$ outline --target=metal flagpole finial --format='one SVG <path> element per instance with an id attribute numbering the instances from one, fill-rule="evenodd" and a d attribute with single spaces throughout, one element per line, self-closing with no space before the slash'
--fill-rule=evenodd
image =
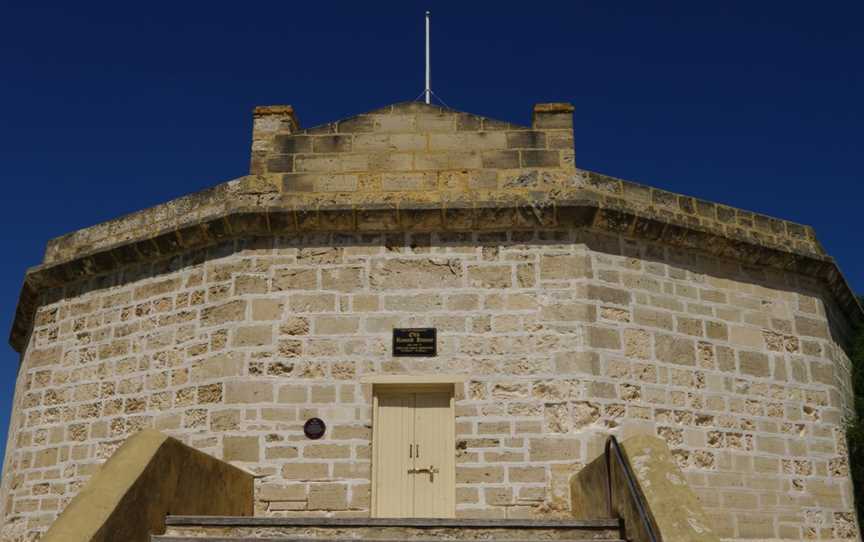
<path id="1" fill-rule="evenodd" d="M 431 104 L 431 76 L 430 53 L 430 20 L 431 12 L 427 10 L 425 15 L 425 87 L 424 91 L 426 104 Z"/>

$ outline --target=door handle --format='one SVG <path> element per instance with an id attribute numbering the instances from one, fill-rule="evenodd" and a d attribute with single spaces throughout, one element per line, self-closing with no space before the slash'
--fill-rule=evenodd
<path id="1" fill-rule="evenodd" d="M 430 476 L 430 482 L 434 482 L 434 476 L 439 473 L 439 469 L 435 468 L 434 465 L 430 465 L 429 468 L 414 468 L 408 469 L 408 473 L 411 474 L 428 473 Z"/>

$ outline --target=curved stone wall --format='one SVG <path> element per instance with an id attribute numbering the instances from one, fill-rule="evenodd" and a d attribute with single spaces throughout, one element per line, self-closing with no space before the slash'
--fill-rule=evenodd
<path id="1" fill-rule="evenodd" d="M 257 514 L 362 514 L 369 509 L 371 389 L 360 377 L 376 373 L 459 373 L 471 376 L 457 391 L 457 511 L 461 517 L 519 517 L 568 513 L 569 475 L 599 454 L 603 434 L 651 433 L 664 438 L 724 538 L 854 539 L 856 535 L 842 427 L 848 396 L 848 360 L 832 333 L 845 327 L 817 282 L 794 274 L 754 268 L 623 237 L 581 230 L 391 235 L 365 234 L 246 239 L 125 270 L 44 294 L 21 366 L 3 478 L 5 533 L 26 538 L 45 529 L 91 474 L 132 432 L 151 426 L 263 476 L 255 493 Z M 438 358 L 390 358 L 390 331 L 394 327 L 433 326 L 439 330 Z M 326 419 L 329 431 L 321 441 L 305 440 L 301 423 L 311 415 Z"/>

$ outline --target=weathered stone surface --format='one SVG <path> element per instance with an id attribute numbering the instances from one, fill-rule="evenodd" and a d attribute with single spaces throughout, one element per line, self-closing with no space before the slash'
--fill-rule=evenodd
<path id="1" fill-rule="evenodd" d="M 540 265 L 540 276 L 541 280 L 566 280 L 571 279 L 586 278 L 591 276 L 591 263 L 589 258 L 583 255 L 551 254 L 541 256 Z"/>
<path id="2" fill-rule="evenodd" d="M 688 365 L 695 365 L 696 358 L 695 351 L 695 344 L 693 340 L 665 334 L 657 334 L 655 337 L 655 354 L 659 360 L 669 363 Z"/>
<path id="3" fill-rule="evenodd" d="M 325 503 L 358 514 L 368 510 L 368 498 L 354 486 L 369 483 L 370 399 L 357 380 L 370 372 L 425 372 L 424 366 L 388 358 L 388 341 L 392 327 L 431 323 L 439 328 L 440 361 L 449 371 L 470 373 L 471 383 L 457 393 L 458 458 L 461 477 L 459 515 L 514 514 L 517 507 L 567 506 L 557 481 L 584 460 L 591 433 L 613 427 L 651 427 L 669 443 L 681 464 L 699 476 L 692 482 L 697 492 L 708 492 L 727 452 L 781 458 L 781 454 L 836 453 L 829 437 L 800 435 L 826 427 L 840 431 L 840 411 L 827 403 L 841 373 L 830 357 L 836 352 L 826 338 L 796 339 L 792 314 L 818 320 L 815 298 L 785 292 L 783 280 L 755 294 L 745 272 L 713 276 L 721 261 L 681 264 L 673 258 L 642 260 L 607 252 L 624 241 L 575 229 L 562 231 L 467 233 L 393 237 L 314 236 L 265 241 L 256 255 L 246 254 L 250 240 L 223 248 L 205 263 L 193 261 L 163 276 L 176 289 L 135 302 L 136 284 L 89 292 L 46 306 L 21 369 L 36 386 L 15 405 L 36 426 L 19 428 L 10 457 L 22 472 L 54 470 L 62 461 L 62 445 L 75 447 L 72 464 L 88 465 L 104 456 L 107 443 L 147 421 L 204 445 L 215 454 L 269 473 L 266 484 L 290 484 L 296 500 L 257 500 L 263 513 L 312 512 Z M 353 423 L 334 422 L 325 442 L 286 439 L 286 427 L 297 427 L 313 413 Z M 522 484 L 533 505 L 494 492 L 491 504 L 483 500 L 488 483 L 498 488 Z M 733 523 L 740 509 L 722 504 L 751 495 L 751 489 L 731 489 L 716 509 Z M 11 492 L 12 502 L 40 500 L 36 479 Z M 345 505 L 339 488 L 323 492 L 311 506 L 309 499 L 315 484 L 345 484 Z M 779 500 L 782 491 L 780 462 L 767 475 Z M 46 440 L 67 408 L 69 431 Z M 86 326 L 87 319 L 109 321 L 106 333 Z M 594 248 L 563 249 L 561 244 L 577 239 Z M 39 530 L 39 509 L 21 512 Z M 520 280 L 519 266 L 530 270 L 533 281 Z M 705 271 L 696 288 L 688 273 Z M 81 376 L 70 376 L 66 363 L 74 364 Z M 828 480 L 811 467 L 809 477 Z M 247 276 L 258 281 L 238 289 Z M 258 277 L 271 287 L 260 291 Z M 767 506 L 766 515 L 783 513 Z"/>
<path id="4" fill-rule="evenodd" d="M 164 518 L 168 514 L 252 516 L 253 476 L 152 430 L 147 430 L 130 437 L 93 475 L 89 481 L 66 507 L 64 512 L 41 539 L 50 542 L 106 542 L 120 539 L 136 542 L 149 542 L 151 533 L 161 533 L 165 531 Z M 163 498 L 152 499 L 157 494 Z"/>
<path id="5" fill-rule="evenodd" d="M 253 346 L 264 346 L 272 343 L 273 339 L 272 330 L 272 326 L 268 325 L 257 325 L 253 326 L 247 326 L 236 328 L 232 345 L 238 347 Z"/>
<path id="6" fill-rule="evenodd" d="M 651 522 L 657 536 L 665 540 L 694 542 L 701 541 L 719 542 L 720 538 L 715 530 L 711 519 L 705 511 L 696 494 L 689 486 L 684 474 L 676 465 L 673 454 L 661 439 L 645 435 L 638 435 L 623 441 L 621 447 L 627 461 L 631 467 L 639 490 L 651 514 Z M 606 517 L 607 481 L 607 466 L 605 457 L 601 455 L 590 463 L 570 481 L 572 512 L 575 517 L 586 518 L 597 518 Z M 613 458 L 613 467 L 616 471 L 613 477 L 612 496 L 613 509 L 616 516 L 623 518 L 627 538 L 634 540 L 648 540 L 648 531 L 643 525 L 637 506 L 632 498 L 618 464 Z"/>
<path id="7" fill-rule="evenodd" d="M 347 486 L 344 484 L 329 484 L 314 484 L 310 486 L 308 500 L 308 506 L 310 510 L 343 510 L 347 508 Z"/>
<path id="8" fill-rule="evenodd" d="M 229 461 L 256 462 L 260 459 L 260 453 L 259 438 L 256 436 L 226 436 L 223 440 L 223 455 L 224 459 Z"/>
<path id="9" fill-rule="evenodd" d="M 223 304 L 205 309 L 201 312 L 201 325 L 208 326 L 224 324 L 228 322 L 234 322 L 243 320 L 245 316 L 246 306 L 246 302 L 241 300 L 234 300 Z"/>
<path id="10" fill-rule="evenodd" d="M 581 457 L 578 449 L 578 445 L 577 441 L 570 439 L 557 439 L 548 437 L 541 439 L 531 439 L 529 445 L 530 461 L 574 461 Z"/>
<path id="11" fill-rule="evenodd" d="M 416 259 L 376 260 L 372 262 L 373 269 L 370 284 L 373 288 L 382 289 L 403 289 L 426 285 L 437 288 L 455 287 L 462 285 L 463 275 L 462 267 L 458 261 L 451 259 Z"/>
<path id="12" fill-rule="evenodd" d="M 244 382 L 235 381 L 226 383 L 226 403 L 253 403 L 272 402 L 273 398 L 273 385 L 267 382 Z"/>

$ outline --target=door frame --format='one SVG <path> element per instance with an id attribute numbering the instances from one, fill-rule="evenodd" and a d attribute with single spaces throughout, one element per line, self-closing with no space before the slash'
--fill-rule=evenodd
<path id="1" fill-rule="evenodd" d="M 364 379 L 365 383 L 372 384 L 373 419 L 372 430 L 371 483 L 371 496 L 370 517 L 378 517 L 378 465 L 377 459 L 380 445 L 379 426 L 378 400 L 379 394 L 396 393 L 448 393 L 450 397 L 449 411 L 452 422 L 449 447 L 454 455 L 452 479 L 454 480 L 453 490 L 454 494 L 452 516 L 455 516 L 455 404 L 456 386 L 468 379 L 464 376 L 426 375 L 381 375 L 381 376 Z"/>

